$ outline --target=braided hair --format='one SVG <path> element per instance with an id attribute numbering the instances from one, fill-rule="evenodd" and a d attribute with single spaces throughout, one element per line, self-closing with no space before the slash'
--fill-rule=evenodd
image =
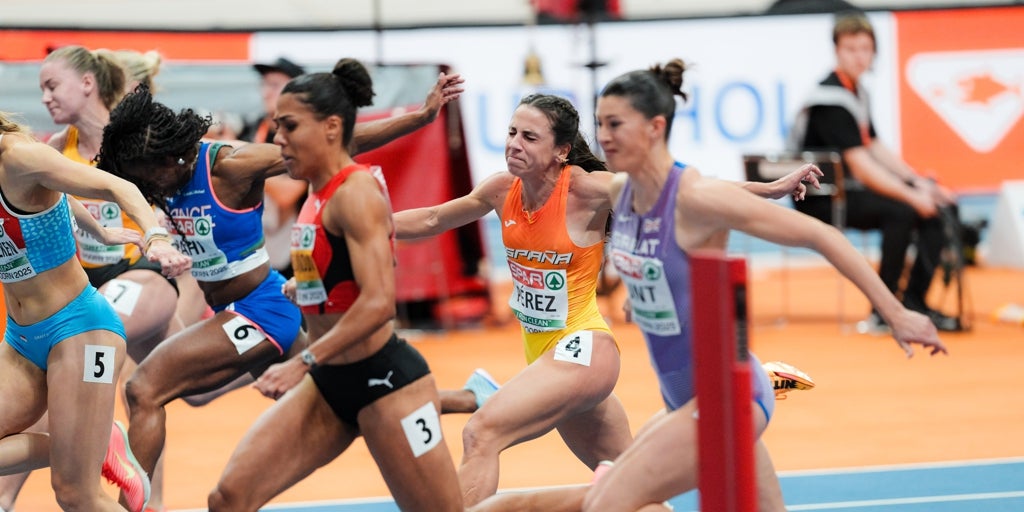
<path id="1" fill-rule="evenodd" d="M 144 85 L 140 85 L 120 102 L 110 114 L 110 121 L 104 129 L 101 148 L 97 157 L 98 167 L 135 184 L 148 200 L 166 211 L 166 197 L 180 190 L 189 180 L 194 169 L 194 163 L 191 168 L 177 167 L 183 170 L 171 190 L 158 184 L 153 173 L 157 171 L 164 172 L 179 161 L 194 162 L 198 151 L 198 144 L 212 122 L 209 116 L 202 117 L 191 109 L 184 109 L 177 113 L 161 103 L 154 101 L 149 89 Z"/>
<path id="2" fill-rule="evenodd" d="M 531 94 L 521 99 L 520 105 L 528 105 L 541 111 L 549 120 L 554 134 L 556 146 L 570 144 L 571 148 L 567 158 L 567 163 L 578 166 L 589 172 L 596 170 L 607 170 L 605 163 L 592 153 L 589 145 L 579 130 L 579 113 L 567 99 L 558 96 L 547 94 Z"/>

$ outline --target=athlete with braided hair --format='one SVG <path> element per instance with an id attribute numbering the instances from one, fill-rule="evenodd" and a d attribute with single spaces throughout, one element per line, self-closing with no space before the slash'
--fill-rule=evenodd
<path id="1" fill-rule="evenodd" d="M 259 375 L 270 364 L 304 345 L 299 310 L 281 293 L 284 277 L 270 268 L 262 234 L 261 221 L 264 180 L 286 171 L 280 148 L 270 144 L 248 144 L 238 148 L 200 141 L 211 123 L 191 110 L 176 112 L 153 100 L 148 88 L 142 87 L 125 97 L 113 112 L 105 129 L 99 159 L 101 168 L 135 183 L 146 197 L 168 215 L 177 248 L 193 257 L 192 274 L 216 314 L 165 340 L 145 359 L 126 385 L 130 411 L 129 444 L 146 471 L 152 470 L 166 438 L 164 406 L 176 398 L 214 390 L 245 374 Z M 442 75 L 429 93 L 427 102 L 434 115 L 409 114 L 355 126 L 353 139 L 357 149 L 370 149 L 418 128 L 435 117 L 438 109 L 461 93 L 461 77 Z"/>

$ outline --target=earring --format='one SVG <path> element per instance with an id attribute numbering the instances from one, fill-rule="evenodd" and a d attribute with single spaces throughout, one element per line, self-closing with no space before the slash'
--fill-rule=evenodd
<path id="1" fill-rule="evenodd" d="M 177 159 L 177 164 L 180 165 L 184 165 L 185 162 L 183 158 L 179 157 L 178 161 Z"/>

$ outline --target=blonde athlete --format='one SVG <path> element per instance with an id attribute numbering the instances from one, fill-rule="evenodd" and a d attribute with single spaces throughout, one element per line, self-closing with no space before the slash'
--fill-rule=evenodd
<path id="1" fill-rule="evenodd" d="M 75 255 L 71 211 L 80 226 L 105 243 L 130 243 L 140 240 L 137 231 L 101 227 L 70 194 L 98 198 L 118 204 L 147 235 L 142 243 L 146 259 L 158 264 L 168 278 L 187 270 L 192 261 L 175 250 L 142 195 L 130 183 L 65 158 L 51 148 L 31 138 L 23 129 L 0 113 L 0 245 L 4 248 L 0 257 L 0 273 L 8 317 L 4 343 L 0 345 L 0 397 L 0 474 L 10 474 L 50 466 L 52 483 L 59 505 L 66 510 L 122 510 L 120 506 L 100 489 L 99 479 L 111 431 L 116 385 L 125 354 L 124 329 L 114 310 L 90 283 Z M 49 435 L 21 433 L 49 411 Z"/>

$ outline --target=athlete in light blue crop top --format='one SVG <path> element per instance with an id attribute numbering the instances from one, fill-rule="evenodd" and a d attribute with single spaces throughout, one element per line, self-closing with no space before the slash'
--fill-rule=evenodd
<path id="1" fill-rule="evenodd" d="M 151 208 L 135 187 L 84 164 L 74 162 L 34 138 L 0 112 L 0 261 L 7 318 L 4 342 L 0 344 L 0 438 L 0 474 L 50 466 L 54 481 L 64 483 L 55 487 L 56 500 L 67 510 L 115 510 L 118 504 L 107 494 L 96 492 L 111 433 L 117 381 L 125 356 L 125 336 L 120 320 L 106 299 L 96 292 L 76 258 L 71 210 L 82 227 L 106 243 L 140 243 L 140 232 L 98 227 L 86 209 L 68 198 L 67 193 L 78 193 L 115 202 L 145 231 L 159 226 Z M 144 244 L 149 260 L 160 263 L 165 274 L 171 277 L 187 269 L 191 262 L 162 238 L 150 237 Z M 39 420 L 48 411 L 49 436 L 28 433 L 21 430 Z M 144 475 L 136 483 L 143 488 Z M 131 467 L 140 476 L 141 467 Z"/>
<path id="2" fill-rule="evenodd" d="M 0 282 L 7 283 L 25 280 L 58 266 L 75 256 L 76 248 L 67 196 L 62 193 L 58 202 L 40 213 L 27 213 L 19 211 L 8 203 L 0 189 L 0 204 L 3 208 L 0 212 Z"/>

